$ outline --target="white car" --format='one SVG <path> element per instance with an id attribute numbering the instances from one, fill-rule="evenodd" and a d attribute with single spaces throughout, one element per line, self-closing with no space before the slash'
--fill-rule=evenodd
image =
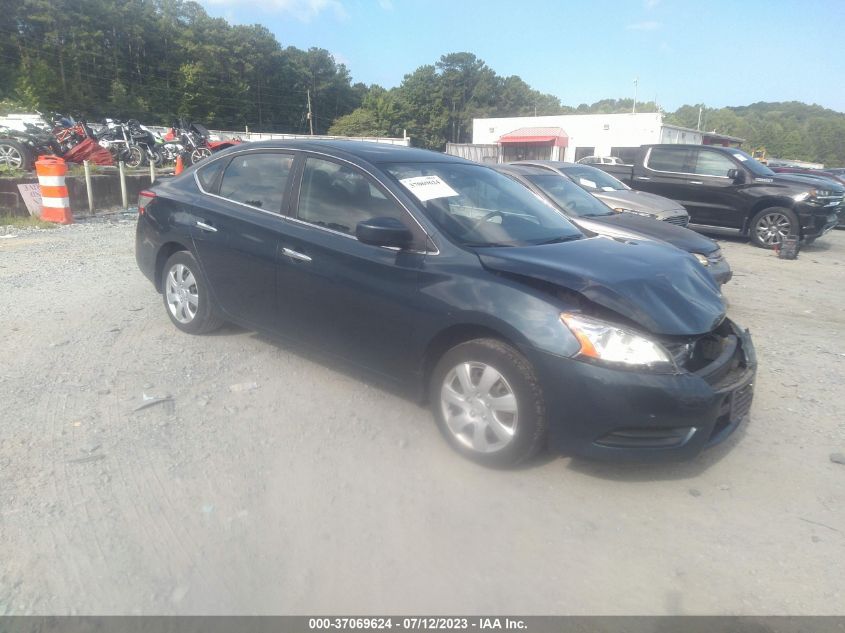
<path id="1" fill-rule="evenodd" d="M 587 156 L 577 161 L 577 163 L 584 164 L 600 164 L 621 165 L 625 163 L 619 158 L 611 156 L 607 157 L 593 156 Z"/>

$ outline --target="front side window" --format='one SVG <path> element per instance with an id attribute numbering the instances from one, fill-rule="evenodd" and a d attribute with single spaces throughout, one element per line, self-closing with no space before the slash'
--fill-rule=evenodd
<path id="1" fill-rule="evenodd" d="M 579 238 L 584 235 L 559 212 L 525 187 L 492 169 L 478 165 L 458 163 L 433 162 L 429 163 L 396 163 L 383 165 L 384 169 L 415 198 L 420 207 L 437 227 L 458 244 L 469 247 L 500 246 L 524 246 L 565 241 Z"/>
<path id="2" fill-rule="evenodd" d="M 695 173 L 699 175 L 726 177 L 728 170 L 737 168 L 731 159 L 715 151 L 703 150 L 699 150 L 695 169 Z"/>
<path id="3" fill-rule="evenodd" d="M 281 212 L 293 160 L 292 155 L 277 153 L 256 153 L 250 152 L 235 156 L 226 168 L 221 181 L 219 195 L 230 200 L 275 213 Z"/>
<path id="4" fill-rule="evenodd" d="M 651 149 L 647 159 L 646 167 L 652 170 L 658 171 L 682 173 L 694 173 L 694 157 L 695 149 L 680 147 L 656 147 Z"/>
<path id="5" fill-rule="evenodd" d="M 397 218 L 413 230 L 407 214 L 396 202 L 391 200 L 362 173 L 352 167 L 321 159 L 309 157 L 306 161 L 299 198 L 298 219 L 315 225 L 354 236 L 359 222 L 379 217 Z"/>

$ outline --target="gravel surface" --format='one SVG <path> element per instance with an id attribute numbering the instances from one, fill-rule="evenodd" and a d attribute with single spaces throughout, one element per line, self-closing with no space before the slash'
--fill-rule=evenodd
<path id="1" fill-rule="evenodd" d="M 0 529 L 0 614 L 466 613 L 493 614 L 845 614 L 845 466 L 833 456 L 845 453 L 845 407 L 842 396 L 845 349 L 845 232 L 833 232 L 789 262 L 736 240 L 722 243 L 736 275 L 725 291 L 733 318 L 752 330 L 761 362 L 756 397 L 748 424 L 728 442 L 687 464 L 618 467 L 551 456 L 517 472 L 490 471 L 459 458 L 440 437 L 427 410 L 324 360 L 230 326 L 206 338 L 183 335 L 170 324 L 159 297 L 134 263 L 134 217 L 116 215 L 52 230 L 11 230 L 0 242 Z"/>

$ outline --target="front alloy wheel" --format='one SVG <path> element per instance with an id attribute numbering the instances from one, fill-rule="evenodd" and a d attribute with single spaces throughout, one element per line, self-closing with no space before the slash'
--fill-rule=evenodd
<path id="1" fill-rule="evenodd" d="M 793 212 L 785 208 L 770 208 L 762 211 L 756 215 L 752 221 L 751 232 L 751 237 L 754 244 L 763 248 L 773 249 L 779 247 L 788 236 L 798 234 L 798 222 Z"/>

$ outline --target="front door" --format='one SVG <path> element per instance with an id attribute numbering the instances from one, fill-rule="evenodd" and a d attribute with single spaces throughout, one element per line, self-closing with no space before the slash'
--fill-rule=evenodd
<path id="1" fill-rule="evenodd" d="M 304 163 L 295 216 L 279 246 L 278 283 L 278 312 L 289 332 L 332 353 L 392 377 L 401 379 L 415 370 L 416 359 L 407 354 L 420 315 L 418 289 L 419 270 L 424 260 L 425 235 L 410 215 L 387 191 L 354 165 L 311 156 Z M 355 236 L 356 224 L 362 220 L 385 216 L 398 218 L 415 233 L 415 246 L 403 251 L 361 243 Z"/>

